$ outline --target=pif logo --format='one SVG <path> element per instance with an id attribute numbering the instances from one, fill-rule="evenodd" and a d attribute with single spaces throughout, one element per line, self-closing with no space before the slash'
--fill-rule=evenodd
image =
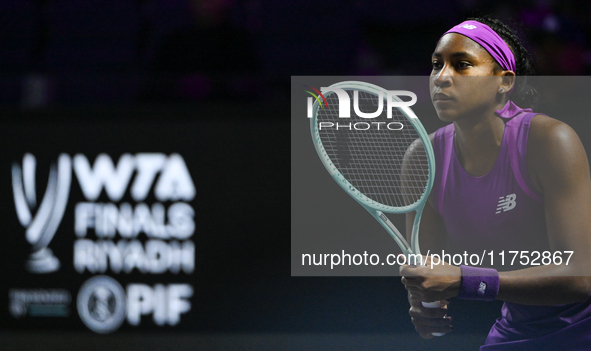
<path id="1" fill-rule="evenodd" d="M 414 105 L 417 100 L 416 94 L 410 91 L 400 90 L 393 90 L 384 92 L 380 90 L 376 91 L 377 99 L 377 107 L 375 112 L 362 112 L 359 106 L 359 90 L 353 90 L 353 109 L 357 117 L 369 119 L 378 117 L 382 114 L 384 106 L 384 100 L 386 98 L 387 118 L 392 119 L 392 108 L 407 108 Z M 333 86 L 327 87 L 321 87 L 320 91 L 309 86 L 303 86 L 313 90 L 318 94 L 315 94 L 308 90 L 304 91 L 313 96 L 307 98 L 307 118 L 313 118 L 313 111 L 314 99 L 317 101 L 319 108 L 325 108 L 330 109 L 331 107 L 324 94 L 328 92 L 332 92 L 337 95 L 338 103 L 338 114 L 339 118 L 351 118 L 351 99 L 348 93 L 343 89 Z M 399 97 L 402 96 L 410 97 L 410 101 L 402 101 Z"/>

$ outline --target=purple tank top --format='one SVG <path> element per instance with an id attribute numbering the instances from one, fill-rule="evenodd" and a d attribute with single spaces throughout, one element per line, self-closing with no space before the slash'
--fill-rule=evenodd
<path id="1" fill-rule="evenodd" d="M 457 158 L 454 145 L 454 126 L 451 124 L 436 131 L 434 141 L 434 147 L 437 171 L 432 192 L 436 210 L 442 215 L 448 235 L 448 252 L 453 253 L 474 253 L 486 257 L 484 266 L 496 268 L 501 271 L 521 268 L 516 266 L 510 268 L 508 251 L 549 251 L 543 199 L 532 184 L 527 170 L 526 151 L 530 122 L 536 114 L 529 109 L 522 109 L 509 101 L 502 110 L 496 111 L 497 115 L 505 120 L 505 129 L 499 155 L 493 167 L 486 175 L 475 177 L 465 171 Z M 591 349 L 591 299 L 583 303 L 555 306 L 529 306 L 507 302 L 503 305 L 502 315 L 492 328 L 485 344 L 480 350 L 498 350 L 529 349 L 538 344 L 523 344 L 525 339 L 530 343 L 544 336 L 544 346 L 560 345 L 563 350 L 565 333 L 574 331 L 573 326 L 583 324 L 588 330 L 585 343 L 581 334 L 577 339 L 587 347 L 582 349 Z M 503 266 L 498 253 L 505 249 L 505 262 Z M 494 253 L 492 266 L 488 254 L 492 249 Z"/>
<path id="2" fill-rule="evenodd" d="M 466 251 L 480 254 L 494 250 L 493 266 L 500 270 L 507 269 L 507 264 L 501 265 L 497 250 L 549 250 L 549 246 L 546 231 L 543 200 L 530 184 L 525 155 L 530 120 L 536 114 L 521 110 L 507 120 L 499 155 L 492 169 L 485 175 L 477 177 L 469 175 L 461 165 L 456 155 L 454 144 L 454 128 L 453 123 L 435 132 L 436 169 L 442 172 L 437 172 L 433 189 L 433 197 L 436 208 L 443 218 L 448 232 L 450 249 L 462 253 Z"/>

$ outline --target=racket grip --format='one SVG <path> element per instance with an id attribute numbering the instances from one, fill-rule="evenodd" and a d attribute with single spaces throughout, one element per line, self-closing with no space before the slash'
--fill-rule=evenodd
<path id="1" fill-rule="evenodd" d="M 436 301 L 432 302 L 421 302 L 424 307 L 429 308 L 440 308 L 441 306 L 440 302 Z M 442 336 L 446 334 L 447 333 L 432 333 L 433 336 Z M 415 265 L 410 265 L 413 266 L 417 266 Z M 425 266 L 423 265 L 418 265 L 421 266 Z M 415 263 L 417 262 L 412 262 Z"/>
<path id="2" fill-rule="evenodd" d="M 429 308 L 437 308 L 441 307 L 441 304 L 437 301 L 433 302 L 421 302 L 424 307 Z M 433 336 L 441 336 L 445 335 L 445 333 L 432 333 Z"/>
<path id="3" fill-rule="evenodd" d="M 441 307 L 441 304 L 439 302 L 435 301 L 436 302 L 422 302 L 422 304 L 424 307 L 431 308 L 437 308 Z"/>

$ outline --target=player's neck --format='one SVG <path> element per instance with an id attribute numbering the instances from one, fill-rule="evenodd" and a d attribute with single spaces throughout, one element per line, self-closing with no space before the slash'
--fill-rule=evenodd
<path id="1" fill-rule="evenodd" d="M 489 172 L 494 165 L 498 156 L 502 142 L 504 133 L 504 121 L 493 113 L 492 116 L 488 116 L 477 119 L 466 119 L 454 122 L 455 132 L 455 139 L 456 153 L 461 164 L 468 173 L 475 176 L 480 176 Z"/>

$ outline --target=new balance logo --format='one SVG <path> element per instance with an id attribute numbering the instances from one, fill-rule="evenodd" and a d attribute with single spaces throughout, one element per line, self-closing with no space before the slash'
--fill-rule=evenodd
<path id="1" fill-rule="evenodd" d="M 515 208 L 516 206 L 516 194 L 510 194 L 510 195 L 499 197 L 498 205 L 497 206 L 496 213 L 494 214 L 498 214 L 502 212 L 506 212 Z"/>
<path id="2" fill-rule="evenodd" d="M 479 285 L 478 292 L 480 295 L 484 295 L 486 291 L 487 285 L 485 282 L 481 281 Z"/>

